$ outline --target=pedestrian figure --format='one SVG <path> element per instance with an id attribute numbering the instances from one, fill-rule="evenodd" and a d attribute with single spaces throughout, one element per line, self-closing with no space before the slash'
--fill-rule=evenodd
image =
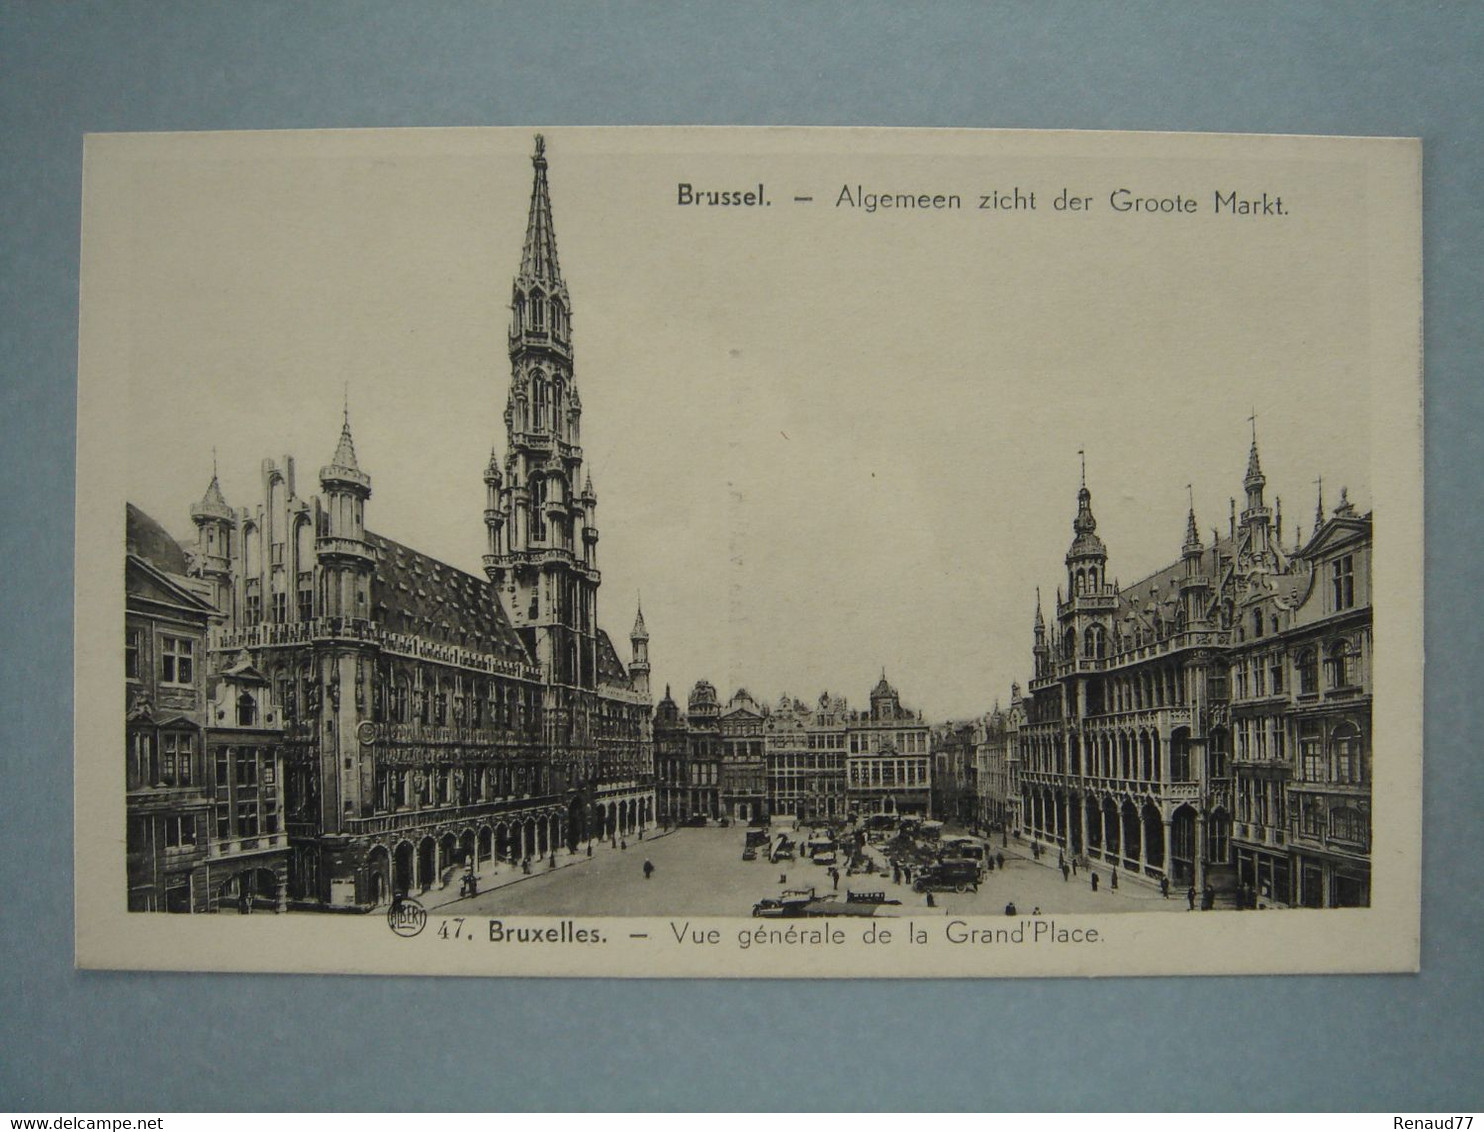
<path id="1" fill-rule="evenodd" d="M 525 856 L 522 861 L 522 868 L 523 874 L 531 874 L 531 860 L 529 856 Z"/>
<path id="2" fill-rule="evenodd" d="M 1064 883 L 1068 881 L 1070 876 L 1070 868 L 1064 861 L 1060 867 L 1064 879 Z"/>
<path id="3" fill-rule="evenodd" d="M 997 866 L 1003 871 L 1005 860 L 1003 853 L 998 853 L 995 857 Z"/>
<path id="4" fill-rule="evenodd" d="M 650 860 L 646 859 L 643 865 L 643 872 L 646 880 L 650 879 L 654 871 L 654 866 Z"/>
<path id="5" fill-rule="evenodd" d="M 1160 884 L 1163 899 L 1169 899 L 1170 891 L 1170 887 L 1168 877 L 1161 877 Z"/>
<path id="6" fill-rule="evenodd" d="M 593 853 L 592 843 L 588 842 L 586 849 L 586 856 L 590 858 L 592 857 Z"/>
<path id="7" fill-rule="evenodd" d="M 1066 869 L 1066 860 L 1064 851 L 1059 850 L 1058 855 L 1058 867 L 1064 870 Z"/>
<path id="8" fill-rule="evenodd" d="M 1118 873 L 1116 868 L 1111 870 L 1110 889 L 1115 892 L 1118 888 Z"/>
<path id="9" fill-rule="evenodd" d="M 894 862 L 893 865 L 893 883 L 901 883 L 901 870 L 900 865 Z"/>
<path id="10" fill-rule="evenodd" d="M 1196 893 L 1193 885 L 1188 888 L 1187 893 L 1188 909 L 1193 911 L 1195 908 Z"/>
<path id="11" fill-rule="evenodd" d="M 903 865 L 903 883 L 910 885 L 912 882 L 912 867 Z"/>
<path id="12" fill-rule="evenodd" d="M 1202 910 L 1210 910 L 1214 908 L 1215 893 L 1213 888 L 1208 883 L 1204 889 L 1202 895 Z"/>
<path id="13" fill-rule="evenodd" d="M 840 875 L 838 868 L 832 867 L 829 871 L 832 881 L 832 888 L 837 891 L 839 883 Z"/>
<path id="14" fill-rule="evenodd" d="M 1016 907 L 1013 901 L 1006 904 L 1004 914 L 1007 916 L 1015 916 L 1017 913 Z"/>
<path id="15" fill-rule="evenodd" d="M 1099 884 L 1099 875 L 1096 871 L 1092 871 L 1090 878 L 1091 890 L 1097 892 Z"/>
<path id="16" fill-rule="evenodd" d="M 935 907 L 936 905 L 934 896 L 931 890 L 929 890 L 926 895 L 926 905 L 929 907 Z"/>
<path id="17" fill-rule="evenodd" d="M 626 839 L 620 842 L 620 849 L 626 851 L 627 847 Z"/>
<path id="18" fill-rule="evenodd" d="M 1071 862 L 1071 869 L 1072 875 L 1077 875 L 1078 863 L 1078 858 L 1074 856 Z"/>
<path id="19" fill-rule="evenodd" d="M 986 872 L 993 872 L 995 867 L 995 862 L 993 856 L 990 857 L 986 857 L 985 861 L 986 867 Z"/>

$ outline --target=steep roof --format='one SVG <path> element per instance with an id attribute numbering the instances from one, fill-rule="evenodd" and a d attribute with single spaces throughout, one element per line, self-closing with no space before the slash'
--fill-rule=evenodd
<path id="1" fill-rule="evenodd" d="M 600 684 L 616 685 L 627 688 L 633 687 L 627 670 L 617 653 L 607 632 L 601 628 L 598 632 L 597 647 L 598 680 Z"/>
<path id="2" fill-rule="evenodd" d="M 532 659 L 507 618 L 497 596 L 488 582 L 368 530 L 366 538 L 379 552 L 371 593 L 373 617 L 391 632 L 412 633 L 494 655 L 509 662 L 530 663 Z"/>
<path id="3" fill-rule="evenodd" d="M 187 558 L 181 546 L 165 529 L 160 523 L 133 504 L 129 502 L 126 506 L 126 542 L 127 552 L 136 555 L 165 574 L 186 575 L 188 568 Z"/>

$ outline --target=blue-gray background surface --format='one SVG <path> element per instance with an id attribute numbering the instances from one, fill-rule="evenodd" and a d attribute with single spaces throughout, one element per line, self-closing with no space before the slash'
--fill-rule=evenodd
<path id="1" fill-rule="evenodd" d="M 1481 423 L 1484 305 L 1480 303 L 1484 7 L 1464 3 L 593 4 L 0 3 L 0 457 L 0 891 L 0 1109 L 341 1108 L 857 1108 L 1478 1108 L 1481 1104 L 1481 761 L 1480 757 Z M 941 125 L 1420 135 L 1425 144 L 1428 554 L 1424 942 L 1420 977 L 866 983 L 537 981 L 75 973 L 71 968 L 71 637 L 73 434 L 81 138 L 84 131 L 614 123 Z"/>

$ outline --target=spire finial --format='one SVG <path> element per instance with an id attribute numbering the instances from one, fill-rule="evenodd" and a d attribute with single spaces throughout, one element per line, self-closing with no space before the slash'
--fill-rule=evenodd
<path id="1" fill-rule="evenodd" d="M 1080 487 L 1086 488 L 1086 469 L 1085 450 L 1079 448 L 1078 453 L 1080 459 L 1081 469 L 1081 474 Z"/>
<path id="2" fill-rule="evenodd" d="M 1314 481 L 1317 487 L 1317 496 L 1315 518 L 1313 530 L 1317 533 L 1325 521 L 1323 495 L 1323 484 L 1321 475 Z"/>
<path id="3" fill-rule="evenodd" d="M 343 383 L 343 426 L 348 428 L 348 379 Z"/>
<path id="4" fill-rule="evenodd" d="M 1256 423 L 1257 415 L 1254 405 L 1252 413 L 1249 417 L 1248 420 L 1251 425 L 1252 439 L 1252 443 L 1255 448 L 1257 442 Z"/>

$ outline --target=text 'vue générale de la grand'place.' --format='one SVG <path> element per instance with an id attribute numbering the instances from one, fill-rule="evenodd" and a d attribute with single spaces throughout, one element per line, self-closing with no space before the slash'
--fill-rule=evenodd
<path id="1" fill-rule="evenodd" d="M 984 190 L 913 189 L 903 191 L 846 183 L 836 192 L 817 194 L 805 192 L 770 193 L 764 181 L 742 188 L 719 188 L 678 181 L 675 192 L 675 205 L 688 208 L 767 208 L 777 201 L 796 206 L 824 205 L 863 213 L 922 213 L 983 211 L 999 213 L 1085 215 L 1098 212 L 1142 216 L 1180 216 L 1201 215 L 1223 217 L 1276 218 L 1292 215 L 1281 192 L 1267 188 L 1220 187 L 1194 191 L 1141 190 L 1122 186 L 1109 189 L 1083 190 L 1065 186 L 1048 188 L 1019 186 Z"/>

